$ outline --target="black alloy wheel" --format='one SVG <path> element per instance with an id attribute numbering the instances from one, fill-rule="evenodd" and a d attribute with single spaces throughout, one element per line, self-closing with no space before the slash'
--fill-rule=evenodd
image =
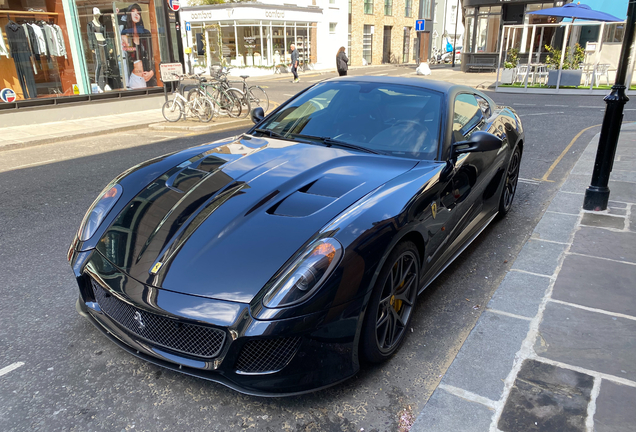
<path id="1" fill-rule="evenodd" d="M 365 317 L 365 322 L 362 333 L 362 354 L 369 362 L 378 363 L 386 360 L 396 352 L 404 339 L 412 316 L 419 286 L 420 269 L 418 252 L 416 246 L 411 242 L 403 242 L 396 247 L 387 260 L 376 283 Z"/>
<path id="2" fill-rule="evenodd" d="M 512 206 L 512 205 L 516 191 L 519 175 L 519 170 L 521 158 L 521 152 L 518 146 L 516 146 L 511 157 L 506 174 L 505 181 L 502 192 L 499 205 L 499 216 L 502 217 L 508 213 Z"/>

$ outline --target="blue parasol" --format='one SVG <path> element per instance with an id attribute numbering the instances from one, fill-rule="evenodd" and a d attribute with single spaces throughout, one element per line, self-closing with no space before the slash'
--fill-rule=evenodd
<path id="1" fill-rule="evenodd" d="M 528 13 L 528 15 L 533 15 L 550 16 L 566 18 L 611 22 L 620 22 L 624 20 L 603 12 L 591 9 L 590 6 L 582 4 L 576 4 L 570 3 L 559 7 L 544 9 Z"/>

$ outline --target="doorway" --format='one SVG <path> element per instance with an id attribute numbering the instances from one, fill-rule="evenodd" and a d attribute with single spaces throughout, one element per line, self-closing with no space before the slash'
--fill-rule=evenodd
<path id="1" fill-rule="evenodd" d="M 392 26 L 384 26 L 383 49 L 383 63 L 391 63 L 391 34 Z"/>

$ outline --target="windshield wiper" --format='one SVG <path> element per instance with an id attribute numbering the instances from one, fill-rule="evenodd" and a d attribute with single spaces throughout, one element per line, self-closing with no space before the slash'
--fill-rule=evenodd
<path id="1" fill-rule="evenodd" d="M 294 137 L 282 135 L 282 134 L 272 131 L 273 130 L 263 129 L 258 128 L 253 130 L 256 132 L 264 134 L 269 136 L 270 137 L 278 138 L 279 139 L 297 142 L 307 143 L 309 142 L 305 141 L 299 140 Z"/>
<path id="2" fill-rule="evenodd" d="M 295 134 L 296 136 L 304 138 L 318 140 L 324 144 L 329 147 L 334 146 L 357 150 L 369 153 L 376 154 L 383 154 L 379 152 L 359 145 L 337 140 L 329 137 L 323 137 L 313 136 L 307 135 Z"/>

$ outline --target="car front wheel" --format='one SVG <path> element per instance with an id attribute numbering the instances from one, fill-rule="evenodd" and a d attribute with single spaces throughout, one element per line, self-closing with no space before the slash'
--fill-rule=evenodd
<path id="1" fill-rule="evenodd" d="M 386 360 L 396 352 L 405 338 L 414 308 L 417 295 L 420 273 L 419 258 L 416 246 L 411 242 L 402 242 L 391 253 L 384 266 L 374 287 L 371 299 L 366 312 L 361 341 L 362 356 L 370 362 L 378 363 Z"/>

